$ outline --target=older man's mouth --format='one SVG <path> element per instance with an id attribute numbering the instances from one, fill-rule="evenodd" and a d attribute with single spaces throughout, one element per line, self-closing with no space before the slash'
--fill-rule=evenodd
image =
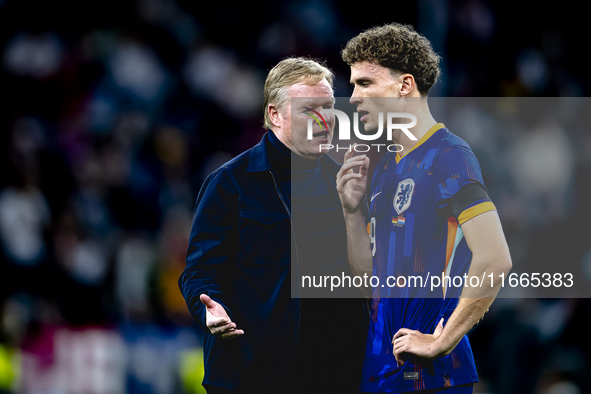
<path id="1" fill-rule="evenodd" d="M 313 134 L 313 138 L 316 139 L 327 139 L 329 134 L 328 131 L 320 131 L 322 132 L 315 133 Z"/>

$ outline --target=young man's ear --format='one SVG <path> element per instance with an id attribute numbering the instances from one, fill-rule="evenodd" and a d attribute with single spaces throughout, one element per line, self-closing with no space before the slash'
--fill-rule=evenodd
<path id="1" fill-rule="evenodd" d="M 401 85 L 400 88 L 400 94 L 402 97 L 409 96 L 416 90 L 418 89 L 416 85 L 416 82 L 413 75 L 408 73 L 400 76 Z"/>

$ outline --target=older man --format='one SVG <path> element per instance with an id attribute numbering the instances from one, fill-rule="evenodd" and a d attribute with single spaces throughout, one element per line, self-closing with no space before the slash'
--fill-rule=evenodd
<path id="1" fill-rule="evenodd" d="M 333 106 L 332 71 L 315 61 L 302 58 L 290 58 L 282 61 L 269 72 L 264 89 L 264 127 L 270 130 L 257 145 L 220 167 L 207 178 L 198 196 L 185 269 L 179 281 L 180 288 L 195 319 L 205 333 L 205 375 L 203 383 L 209 393 L 269 393 L 358 392 L 370 312 L 364 299 L 317 299 L 292 297 L 290 272 L 301 273 L 313 268 L 340 275 L 352 275 L 347 257 L 345 224 L 335 182 L 340 166 L 320 149 L 320 145 L 331 142 L 335 118 L 325 117 L 326 124 L 314 124 L 313 137 L 308 139 L 307 126 L 313 112 Z M 319 245 L 330 253 L 315 254 Z M 291 97 L 303 98 L 292 106 Z"/>

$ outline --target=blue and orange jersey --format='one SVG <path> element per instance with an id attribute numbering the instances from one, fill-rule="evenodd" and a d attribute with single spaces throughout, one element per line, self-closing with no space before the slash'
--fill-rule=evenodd
<path id="1" fill-rule="evenodd" d="M 432 277 L 463 277 L 468 271 L 472 256 L 462 232 L 462 224 L 479 214 L 496 209 L 486 193 L 479 163 L 468 144 L 438 123 L 434 126 L 404 155 L 388 153 L 380 160 L 373 175 L 370 204 L 371 216 L 370 229 L 372 241 L 373 275 L 380 278 L 380 284 L 374 288 L 371 317 L 361 388 L 362 392 L 400 392 L 433 389 L 477 382 L 478 378 L 469 341 L 466 335 L 448 356 L 423 364 L 407 361 L 404 366 L 398 368 L 393 353 L 392 338 L 401 327 L 431 334 L 442 317 L 445 323 L 454 311 L 463 286 L 436 286 L 432 290 Z"/>

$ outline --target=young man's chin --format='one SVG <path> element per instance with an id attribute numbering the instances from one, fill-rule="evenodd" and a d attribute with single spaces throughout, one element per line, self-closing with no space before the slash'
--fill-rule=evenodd
<path id="1" fill-rule="evenodd" d="M 376 122 L 370 121 L 369 122 L 363 123 L 362 124 L 362 128 L 364 133 L 367 134 L 372 134 L 377 132 L 378 130 L 378 125 Z"/>

